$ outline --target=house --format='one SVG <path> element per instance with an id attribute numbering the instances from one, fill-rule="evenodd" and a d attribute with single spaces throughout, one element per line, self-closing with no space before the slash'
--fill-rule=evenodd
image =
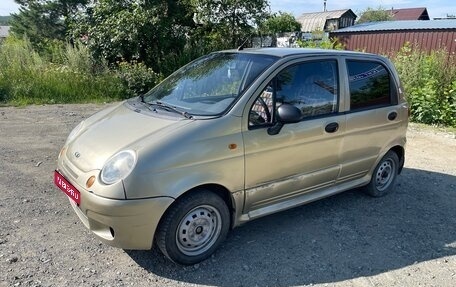
<path id="1" fill-rule="evenodd" d="M 427 21 L 415 20 L 372 22 L 364 23 L 330 32 L 330 37 L 337 38 L 340 43 L 344 44 L 347 50 L 359 50 L 372 53 L 392 55 L 399 51 L 403 47 L 406 42 L 416 45 L 423 50 L 430 51 L 445 48 L 451 53 L 456 53 L 456 18 L 449 20 Z"/>
<path id="2" fill-rule="evenodd" d="M 411 20 L 430 20 L 430 18 L 426 8 L 424 7 L 420 7 L 418 8 L 413 8 L 397 9 L 393 9 L 391 10 L 391 14 L 393 18 L 394 21 Z"/>
<path id="3" fill-rule="evenodd" d="M 317 31 L 321 31 L 328 32 L 347 27 L 354 25 L 354 23 L 357 17 L 355 13 L 350 9 L 343 10 L 339 10 L 320 12 L 309 13 L 305 13 L 298 17 L 297 21 L 301 23 L 301 31 L 305 33 L 311 33 Z"/>
<path id="4" fill-rule="evenodd" d="M 350 9 L 346 9 L 342 10 L 326 11 L 322 12 L 304 13 L 296 19 L 301 25 L 301 32 L 293 32 L 285 33 L 282 35 L 275 35 L 271 37 L 256 37 L 252 39 L 252 47 L 298 47 L 296 40 L 300 39 L 305 40 L 320 40 L 328 36 L 328 32 L 353 25 L 357 17 L 355 13 Z"/>
<path id="5" fill-rule="evenodd" d="M 0 40 L 2 40 L 8 36 L 9 34 L 10 26 L 0 26 Z"/>

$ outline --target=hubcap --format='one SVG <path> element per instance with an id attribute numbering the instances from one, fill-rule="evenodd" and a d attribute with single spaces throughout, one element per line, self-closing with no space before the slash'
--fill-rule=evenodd
<path id="1" fill-rule="evenodd" d="M 189 256 L 197 256 L 207 251 L 217 240 L 221 231 L 221 215 L 217 209 L 208 205 L 202 205 L 193 209 L 184 216 L 179 224 L 176 235 L 176 243 L 179 250 L 183 253 Z"/>
<path id="2" fill-rule="evenodd" d="M 395 164 L 392 160 L 388 159 L 381 163 L 381 164 L 377 170 L 376 177 L 375 175 L 376 188 L 380 191 L 382 191 L 388 188 L 394 178 L 395 174 Z"/>

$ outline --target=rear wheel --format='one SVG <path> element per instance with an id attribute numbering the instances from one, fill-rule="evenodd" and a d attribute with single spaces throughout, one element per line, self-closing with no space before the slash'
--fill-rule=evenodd
<path id="1" fill-rule="evenodd" d="M 227 235 L 230 224 L 230 220 L 229 211 L 223 199 L 211 192 L 206 190 L 202 190 L 193 192 L 178 199 L 165 214 L 158 228 L 156 235 L 156 242 L 163 254 L 173 261 L 180 264 L 188 265 L 197 263 L 209 257 L 217 248 Z"/>
<path id="2" fill-rule="evenodd" d="M 396 153 L 390 150 L 381 160 L 376 167 L 373 174 L 370 183 L 365 187 L 366 193 L 374 197 L 380 197 L 385 195 L 389 193 L 393 189 L 396 178 L 397 178 L 399 166 L 399 159 Z"/>

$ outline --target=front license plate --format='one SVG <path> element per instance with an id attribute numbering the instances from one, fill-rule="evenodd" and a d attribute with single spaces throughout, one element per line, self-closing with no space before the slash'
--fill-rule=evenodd
<path id="1" fill-rule="evenodd" d="M 55 171 L 54 174 L 54 181 L 55 185 L 59 187 L 62 191 L 76 203 L 79 205 L 81 199 L 80 192 L 62 176 L 59 172 Z"/>

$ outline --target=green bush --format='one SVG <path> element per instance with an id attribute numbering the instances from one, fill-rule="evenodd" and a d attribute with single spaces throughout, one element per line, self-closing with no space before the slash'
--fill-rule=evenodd
<path id="1" fill-rule="evenodd" d="M 160 76 L 151 69 L 146 66 L 142 63 L 132 62 L 133 63 L 123 62 L 119 62 L 116 73 L 118 78 L 120 79 L 123 85 L 127 88 L 127 92 L 126 97 L 129 97 L 141 94 L 143 94 L 156 85 L 160 81 Z"/>
<path id="2" fill-rule="evenodd" d="M 450 55 L 445 49 L 434 51 L 427 53 L 407 43 L 393 59 L 403 85 L 407 99 L 411 108 L 411 121 L 435 125 L 456 126 L 456 59 L 454 55 Z"/>

